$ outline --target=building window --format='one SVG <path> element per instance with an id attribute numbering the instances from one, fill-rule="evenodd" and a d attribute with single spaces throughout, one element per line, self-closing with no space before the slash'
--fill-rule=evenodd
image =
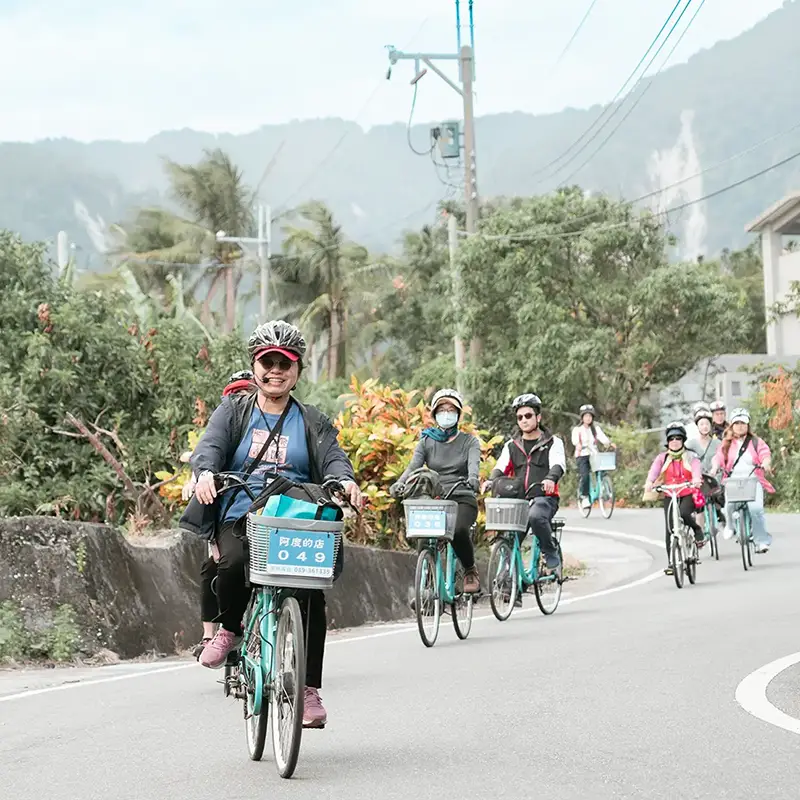
<path id="1" fill-rule="evenodd" d="M 731 384 L 732 397 L 741 397 L 741 381 L 732 381 Z"/>

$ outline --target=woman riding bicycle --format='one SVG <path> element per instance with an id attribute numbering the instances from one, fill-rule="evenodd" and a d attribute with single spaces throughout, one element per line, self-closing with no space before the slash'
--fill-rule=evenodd
<path id="1" fill-rule="evenodd" d="M 316 408 L 301 404 L 291 396 L 302 371 L 306 342 L 298 328 L 279 319 L 257 326 L 248 343 L 254 383 L 253 391 L 227 395 L 209 419 L 209 423 L 192 456 L 191 463 L 197 478 L 195 493 L 181 519 L 180 526 L 216 543 L 219 553 L 216 583 L 220 628 L 198 658 L 202 666 L 221 668 L 228 654 L 241 643 L 242 619 L 252 591 L 245 583 L 246 539 L 244 528 L 251 500 L 245 491 L 234 491 L 218 497 L 213 474 L 223 471 L 243 473 L 251 467 L 247 482 L 254 494 L 258 495 L 278 475 L 299 483 L 321 484 L 326 477 L 339 478 L 351 503 L 357 506 L 362 502 L 351 463 L 337 442 L 337 432 L 329 419 Z M 324 593 L 320 590 L 307 590 L 298 594 L 307 636 L 307 655 L 304 726 L 321 728 L 328 718 L 319 696 L 327 626 Z"/>
<path id="2" fill-rule="evenodd" d="M 721 444 L 720 440 L 713 436 L 712 425 L 712 412 L 710 406 L 706 403 L 698 403 L 694 410 L 694 422 L 697 429 L 697 436 L 686 443 L 686 448 L 694 452 L 700 458 L 703 475 L 703 492 L 706 500 L 714 504 L 718 518 L 723 521 L 722 507 L 723 503 L 719 483 L 712 477 L 713 465 L 713 459 Z"/>
<path id="3" fill-rule="evenodd" d="M 431 403 L 431 412 L 436 426 L 423 430 L 409 465 L 389 491 L 394 497 L 401 496 L 409 475 L 424 467 L 438 473 L 444 493 L 448 493 L 460 481 L 466 481 L 468 485 L 456 487 L 450 496 L 458 505 L 454 535 L 452 546 L 465 571 L 464 592 L 470 594 L 480 592 L 480 579 L 475 565 L 474 548 L 470 532 L 477 518 L 478 510 L 476 495 L 479 489 L 479 471 L 481 456 L 480 442 L 476 436 L 460 431 L 458 427 L 464 403 L 460 394 L 452 389 L 442 389 L 433 396 Z"/>
<path id="4" fill-rule="evenodd" d="M 590 457 L 598 453 L 598 442 L 612 449 L 616 449 L 616 445 L 612 443 L 595 421 L 596 413 L 594 406 L 586 403 L 579 408 L 581 424 L 572 429 L 571 441 L 575 448 L 575 457 L 579 475 L 580 485 L 580 501 L 583 508 L 591 508 L 590 492 L 591 478 Z"/>
<path id="5" fill-rule="evenodd" d="M 702 469 L 700 459 L 685 447 L 687 438 L 685 427 L 677 421 L 667 426 L 665 436 L 667 449 L 655 458 L 648 473 L 645 489 L 647 493 L 652 492 L 655 486 L 666 484 L 678 484 L 689 482 L 693 486 L 683 488 L 678 492 L 680 516 L 685 524 L 693 530 L 698 548 L 704 546 L 704 533 L 694 518 L 697 508 L 695 500 L 695 493 L 702 485 Z M 671 575 L 670 550 L 672 533 L 670 511 L 671 498 L 665 495 L 663 502 L 666 524 L 665 540 L 668 565 L 665 572 Z"/>
<path id="6" fill-rule="evenodd" d="M 771 451 L 766 443 L 751 432 L 749 412 L 744 407 L 732 410 L 730 424 L 723 441 L 714 458 L 713 467 L 714 472 L 721 468 L 724 478 L 745 478 L 755 475 L 758 480 L 756 499 L 748 503 L 752 524 L 752 533 L 756 553 L 767 553 L 773 537 L 766 530 L 764 507 L 764 491 L 774 493 L 775 489 L 765 477 L 765 473 L 771 473 Z M 735 533 L 728 522 L 723 532 L 723 539 L 730 540 Z M 732 518 L 726 505 L 725 515 L 728 521 Z"/>

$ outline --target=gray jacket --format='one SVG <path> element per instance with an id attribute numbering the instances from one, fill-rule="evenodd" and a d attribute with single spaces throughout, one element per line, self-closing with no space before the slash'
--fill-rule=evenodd
<path id="1" fill-rule="evenodd" d="M 225 470 L 244 436 L 257 398 L 256 392 L 229 395 L 223 399 L 210 418 L 208 425 L 191 458 L 192 469 L 197 476 L 207 469 L 215 473 Z M 320 484 L 327 477 L 355 480 L 354 471 L 349 459 L 338 443 L 338 432 L 329 418 L 313 406 L 306 406 L 291 398 L 299 407 L 304 420 L 312 483 Z M 193 496 L 180 519 L 179 526 L 206 539 L 213 539 L 217 521 L 217 504 L 203 505 Z"/>

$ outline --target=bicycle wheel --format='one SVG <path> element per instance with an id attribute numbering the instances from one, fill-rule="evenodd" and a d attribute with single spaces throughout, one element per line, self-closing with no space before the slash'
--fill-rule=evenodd
<path id="1" fill-rule="evenodd" d="M 474 598 L 472 594 L 465 594 L 463 590 L 465 573 L 463 565 L 458 560 L 456 561 L 454 587 L 455 599 L 451 606 L 451 613 L 454 629 L 459 639 L 464 640 L 468 637 L 471 630 L 473 615 L 473 606 Z"/>
<path id="2" fill-rule="evenodd" d="M 749 567 L 749 556 L 748 531 L 743 519 L 743 513 L 741 510 L 737 515 L 735 522 L 735 530 L 739 541 L 741 552 L 743 566 L 745 571 L 748 571 Z"/>
<path id="3" fill-rule="evenodd" d="M 609 519 L 613 513 L 615 505 L 615 498 L 613 484 L 610 474 L 603 473 L 600 481 L 598 501 L 601 513 L 605 519 Z"/>
<path id="4" fill-rule="evenodd" d="M 273 658 L 273 680 L 270 693 L 272 738 L 276 766 L 281 777 L 288 778 L 294 773 L 299 755 L 302 732 L 306 670 L 305 640 L 300 608 L 296 597 L 286 597 L 282 602 L 278 619 Z"/>
<path id="5" fill-rule="evenodd" d="M 590 486 L 590 501 L 588 507 L 584 508 L 582 505 L 582 500 L 583 498 L 580 491 L 580 477 L 579 479 L 577 494 L 577 503 L 578 509 L 581 514 L 584 518 L 588 518 L 591 513 L 592 509 L 591 496 L 591 483 Z"/>
<path id="6" fill-rule="evenodd" d="M 542 577 L 540 575 L 534 583 L 534 592 L 537 604 L 541 612 L 545 615 L 550 615 L 554 613 L 558 606 L 561 598 L 562 590 L 563 556 L 560 543 L 557 546 L 559 558 L 561 561 L 561 565 L 555 573 Z"/>
<path id="7" fill-rule="evenodd" d="M 711 550 L 712 557 L 718 561 L 719 557 L 718 529 L 717 525 L 716 506 L 710 505 L 707 512 L 709 535 L 709 543 Z"/>
<path id="8" fill-rule="evenodd" d="M 255 692 L 247 691 L 244 705 L 245 727 L 249 756 L 251 760 L 260 761 L 263 755 L 266 739 L 269 715 L 269 703 L 262 690 L 261 710 L 258 715 L 253 714 L 255 699 Z M 263 677 L 260 678 L 263 687 Z"/>
<path id="9" fill-rule="evenodd" d="M 513 561 L 513 551 L 506 539 L 497 539 L 492 547 L 487 574 L 487 583 L 490 593 L 490 605 L 495 616 L 501 622 L 509 618 L 513 610 L 516 599 L 518 587 L 518 576 L 516 565 Z"/>
<path id="10" fill-rule="evenodd" d="M 746 531 L 747 547 L 747 558 L 749 567 L 753 567 L 754 543 L 752 533 L 752 521 L 749 512 L 749 508 L 743 512 L 746 517 L 744 525 Z"/>
<path id="11" fill-rule="evenodd" d="M 683 552 L 678 535 L 673 537 L 671 543 L 670 560 L 673 570 L 673 574 L 676 585 L 679 589 L 683 588 L 684 582 L 684 563 Z"/>
<path id="12" fill-rule="evenodd" d="M 688 554 L 686 565 L 686 574 L 689 579 L 690 584 L 694 585 L 696 583 L 697 569 L 697 561 L 699 557 L 697 547 L 694 538 L 694 532 L 688 534 L 691 538 L 691 544 L 689 545 Z"/>
<path id="13" fill-rule="evenodd" d="M 426 547 L 418 555 L 415 578 L 415 610 L 419 633 L 423 643 L 427 647 L 432 647 L 437 639 L 440 625 L 440 602 L 437 577 L 436 560 L 432 551 Z"/>

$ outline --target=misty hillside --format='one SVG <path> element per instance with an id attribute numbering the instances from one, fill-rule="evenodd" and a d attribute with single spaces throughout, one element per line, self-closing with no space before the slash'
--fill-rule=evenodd
<path id="1" fill-rule="evenodd" d="M 404 124 L 377 126 L 365 134 L 357 124 L 333 118 L 268 126 L 244 135 L 214 135 L 188 130 L 164 132 L 141 144 L 101 141 L 85 144 L 65 139 L 26 144 L 0 144 L 0 226 L 19 231 L 28 239 L 52 239 L 62 227 L 82 247 L 81 265 L 93 251 L 90 231 L 127 218 L 136 205 L 168 202 L 160 158 L 166 156 L 184 163 L 196 161 L 204 148 L 223 147 L 244 170 L 247 180 L 255 186 L 278 148 L 282 148 L 261 195 L 276 211 L 314 197 L 329 202 L 350 236 L 374 248 L 389 248 L 402 230 L 431 220 L 437 199 L 461 193 L 447 186 L 444 169 L 438 175 L 430 160 L 409 151 Z M 800 121 L 795 92 L 800 80 L 800 52 L 795 44 L 800 26 L 800 2 L 793 0 L 735 40 L 723 42 L 658 76 L 633 112 L 596 157 L 569 182 L 632 198 L 708 167 Z M 540 116 L 512 112 L 477 119 L 479 189 L 483 196 L 538 193 L 555 187 L 591 154 L 626 113 L 626 105 L 590 145 L 551 179 L 540 170 L 579 137 L 603 109 L 599 107 Z M 711 253 L 748 242 L 743 226 L 786 191 L 800 187 L 800 159 L 744 186 L 668 218 L 686 254 Z M 715 191 L 800 149 L 800 130 L 771 142 L 683 186 L 684 193 L 667 198 L 671 206 Z M 411 134 L 418 148 L 425 146 L 429 124 L 415 126 Z"/>

